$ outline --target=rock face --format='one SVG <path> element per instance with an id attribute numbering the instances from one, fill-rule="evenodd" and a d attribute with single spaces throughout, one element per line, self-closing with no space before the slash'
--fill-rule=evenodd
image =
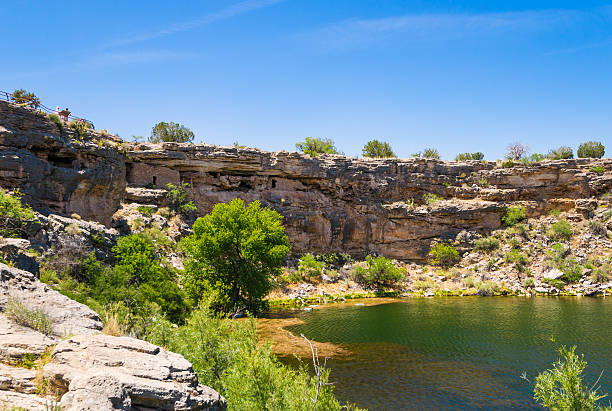
<path id="1" fill-rule="evenodd" d="M 91 142 L 78 142 L 69 128 L 65 126 L 62 131 L 45 115 L 5 102 L 0 102 L 0 187 L 9 188 L 19 188 L 29 203 L 42 210 L 47 209 L 67 214 L 76 213 L 87 219 L 94 219 L 106 224 L 110 224 L 112 215 L 116 210 L 125 192 L 125 164 L 124 157 L 116 148 L 100 146 Z"/>
<path id="2" fill-rule="evenodd" d="M 190 363 L 181 356 L 164 350 L 157 346 L 129 337 L 115 337 L 103 335 L 73 337 L 57 344 L 53 352 L 53 362 L 46 364 L 43 371 L 50 384 L 60 392 L 65 393 L 60 403 L 67 410 L 120 410 L 143 409 L 179 410 L 225 410 L 225 401 L 216 391 L 200 385 Z"/>
<path id="3" fill-rule="evenodd" d="M 575 209 L 586 214 L 591 212 L 591 198 L 612 189 L 612 159 L 593 160 L 583 159 L 550 161 L 507 168 L 490 161 L 447 162 L 424 159 L 362 159 L 333 156 L 315 158 L 291 152 L 265 152 L 257 149 L 169 143 L 160 144 L 106 144 L 80 143 L 59 134 L 55 124 L 27 109 L 0 102 L 0 187 L 19 188 L 37 205 L 65 213 L 76 212 L 86 219 L 97 219 L 108 226 L 121 201 L 161 205 L 165 198 L 159 189 L 168 183 L 186 182 L 192 184 L 188 192 L 202 214 L 209 212 L 214 204 L 239 197 L 248 202 L 258 200 L 281 213 L 295 254 L 345 252 L 358 256 L 375 253 L 403 260 L 421 260 L 425 258 L 432 239 L 454 239 L 466 232 L 485 233 L 500 227 L 500 217 L 507 206 L 517 202 L 527 207 L 530 217 L 542 214 L 553 208 L 563 210 Z M 443 200 L 426 202 L 424 194 L 435 194 Z M 93 141 L 101 136 L 92 134 Z"/>

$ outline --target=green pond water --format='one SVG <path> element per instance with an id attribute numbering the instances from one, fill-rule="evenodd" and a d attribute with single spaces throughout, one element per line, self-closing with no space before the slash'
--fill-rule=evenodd
<path id="1" fill-rule="evenodd" d="M 372 306 L 359 306 L 351 303 L 295 314 L 305 324 L 288 328 L 295 334 L 302 333 L 312 340 L 341 344 L 353 353 L 347 357 L 327 360 L 332 370 L 331 379 L 335 384 L 337 397 L 342 400 L 354 402 L 371 410 L 447 409 L 452 410 L 483 409 L 539 409 L 532 399 L 532 385 L 519 377 L 524 371 L 532 381 L 537 372 L 547 368 L 556 358 L 555 348 L 550 340 L 553 335 L 558 344 L 576 345 L 589 364 L 586 371 L 588 381 L 593 383 L 604 369 L 600 384 L 603 392 L 612 393 L 612 298 L 545 297 L 531 298 L 509 297 L 489 298 L 466 297 L 460 298 L 411 299 Z M 284 358 L 289 364 L 295 360 Z"/>

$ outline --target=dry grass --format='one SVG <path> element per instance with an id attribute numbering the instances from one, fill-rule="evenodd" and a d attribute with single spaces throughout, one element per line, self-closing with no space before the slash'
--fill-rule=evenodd
<path id="1" fill-rule="evenodd" d="M 42 308 L 31 308 L 27 306 L 21 301 L 14 297 L 9 296 L 5 308 L 5 315 L 12 320 L 19 324 L 36 330 L 46 335 L 52 334 L 53 330 L 53 325 L 51 320 Z"/>
<path id="2" fill-rule="evenodd" d="M 125 335 L 125 330 L 119 319 L 117 312 L 107 312 L 105 315 L 103 328 L 101 332 L 104 334 L 114 336 L 120 336 Z"/>

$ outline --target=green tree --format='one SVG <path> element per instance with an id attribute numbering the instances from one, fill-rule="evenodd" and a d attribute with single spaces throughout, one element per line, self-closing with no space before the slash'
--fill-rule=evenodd
<path id="1" fill-rule="evenodd" d="M 40 103 L 40 99 L 33 93 L 27 91 L 23 89 L 17 89 L 12 93 L 13 97 L 13 101 L 19 104 L 27 105 L 35 109 L 39 107 Z"/>
<path id="2" fill-rule="evenodd" d="M 606 394 L 598 394 L 598 388 L 585 386 L 582 375 L 587 365 L 583 355 L 578 356 L 575 352 L 576 347 L 567 348 L 563 346 L 559 350 L 560 358 L 554 363 L 552 368 L 544 371 L 536 376 L 534 388 L 534 398 L 539 404 L 548 409 L 562 411 L 602 410 L 607 409 L 598 405 L 598 401 L 606 396 Z"/>
<path id="3" fill-rule="evenodd" d="M 153 143 L 172 142 L 176 142 L 180 143 L 191 142 L 194 140 L 194 133 L 188 128 L 183 125 L 172 122 L 160 122 L 153 127 L 151 136 L 149 137 L 149 141 Z"/>
<path id="4" fill-rule="evenodd" d="M 283 262 L 289 251 L 289 241 L 281 222 L 282 216 L 275 211 L 268 208 L 262 208 L 258 200 L 247 205 L 240 199 L 235 199 L 230 202 L 216 204 L 210 214 L 196 220 L 193 226 L 193 234 L 183 240 L 183 246 L 188 258 L 185 264 L 184 285 L 193 302 L 197 303 L 205 293 L 213 290 L 218 294 L 217 304 L 220 309 L 228 311 L 241 306 L 256 313 L 262 307 L 264 298 L 271 289 L 274 279 L 281 274 Z"/>
<path id="5" fill-rule="evenodd" d="M 0 187 L 0 237 L 17 237 L 15 236 L 27 237 L 27 225 L 37 221 L 36 216 L 30 206 L 22 204 L 21 195 L 19 192 L 11 194 Z"/>
<path id="6" fill-rule="evenodd" d="M 477 152 L 471 153 L 465 152 L 467 153 L 462 153 L 458 154 L 455 158 L 455 161 L 460 161 L 479 160 L 483 160 L 485 155 L 481 152 Z"/>
<path id="7" fill-rule="evenodd" d="M 366 267 L 356 266 L 354 269 L 354 276 L 356 281 L 367 288 L 375 289 L 379 291 L 384 291 L 391 288 L 396 288 L 399 283 L 405 278 L 406 271 L 393 265 L 393 261 L 384 257 L 378 257 L 366 256 Z"/>
<path id="8" fill-rule="evenodd" d="M 562 146 L 556 149 L 550 150 L 546 157 L 546 158 L 555 160 L 564 159 L 572 159 L 574 156 L 573 151 L 570 147 L 566 146 Z"/>
<path id="9" fill-rule="evenodd" d="M 594 141 L 590 141 L 584 143 L 580 145 L 577 151 L 577 156 L 580 158 L 602 158 L 605 153 L 605 149 L 604 145 L 600 142 Z"/>
<path id="10" fill-rule="evenodd" d="M 321 139 L 313 137 L 306 137 L 305 141 L 296 143 L 296 147 L 299 151 L 312 156 L 316 157 L 321 154 L 339 154 L 339 152 L 335 146 L 333 140 L 327 138 Z"/>
<path id="11" fill-rule="evenodd" d="M 362 150 L 362 154 L 364 157 L 379 158 L 392 158 L 396 157 L 391 147 L 387 142 L 383 142 L 376 140 L 371 140 L 364 146 Z"/>
<path id="12" fill-rule="evenodd" d="M 526 208 L 519 206 L 511 206 L 506 209 L 504 214 L 501 218 L 501 221 L 505 226 L 510 227 L 515 225 L 527 218 L 526 213 Z"/>

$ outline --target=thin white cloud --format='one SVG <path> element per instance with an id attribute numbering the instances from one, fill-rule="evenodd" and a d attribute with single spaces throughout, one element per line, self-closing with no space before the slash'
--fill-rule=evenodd
<path id="1" fill-rule="evenodd" d="M 142 33 L 129 35 L 108 43 L 103 48 L 110 48 L 138 43 L 178 33 L 187 31 L 222 20 L 228 19 L 238 15 L 246 13 L 282 2 L 287 0 L 247 0 L 232 5 L 216 12 L 210 13 L 193 20 L 186 21 L 175 23 L 166 27 L 157 29 Z"/>
<path id="2" fill-rule="evenodd" d="M 198 54 L 190 52 L 180 52 L 169 50 L 138 50 L 136 51 L 114 52 L 108 52 L 90 56 L 83 60 L 77 63 L 77 67 L 82 68 L 88 68 L 110 66 L 119 65 L 148 63 L 152 62 L 175 61 L 197 58 Z"/>
<path id="3" fill-rule="evenodd" d="M 407 15 L 376 19 L 352 19 L 333 24 L 304 34 L 306 38 L 326 48 L 351 48 L 367 46 L 391 37 L 395 39 L 399 37 L 401 41 L 410 42 L 418 42 L 457 38 L 476 35 L 490 35 L 513 32 L 544 31 L 562 25 L 574 25 L 587 17 L 587 13 L 574 10 L 538 10 L 534 11 L 505 12 L 501 13 L 458 14 L 436 13 Z"/>

